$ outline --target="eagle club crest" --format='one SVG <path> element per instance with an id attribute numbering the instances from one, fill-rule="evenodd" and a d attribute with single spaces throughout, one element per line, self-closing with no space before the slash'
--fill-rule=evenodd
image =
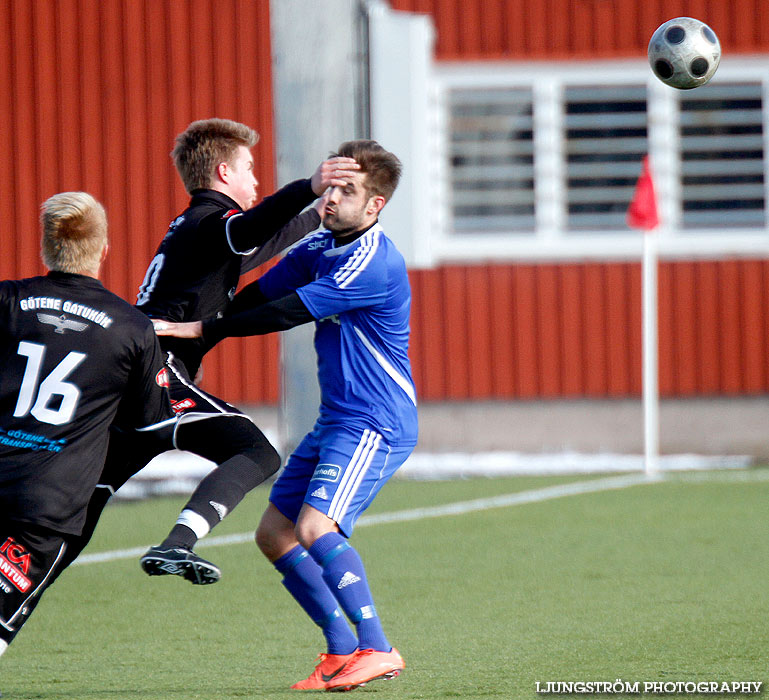
<path id="1" fill-rule="evenodd" d="M 88 328 L 90 324 L 67 318 L 65 314 L 57 315 L 41 313 L 37 313 L 37 318 L 39 322 L 54 326 L 55 332 L 61 334 L 69 330 L 73 331 L 82 332 Z"/>

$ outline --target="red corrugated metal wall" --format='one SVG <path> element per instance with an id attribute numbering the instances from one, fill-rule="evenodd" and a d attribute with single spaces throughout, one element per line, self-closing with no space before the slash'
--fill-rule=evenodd
<path id="1" fill-rule="evenodd" d="M 581 263 L 576 264 L 456 266 L 410 272 L 413 290 L 412 351 L 415 378 L 423 400 L 520 399 L 568 397 L 623 397 L 641 394 L 641 272 L 639 263 Z M 769 391 L 769 261 L 731 260 L 726 261 L 662 262 L 659 271 L 660 392 L 665 396 L 760 394 Z"/>
<path id="2" fill-rule="evenodd" d="M 232 118 L 252 125 L 262 136 L 255 151 L 262 194 L 274 190 L 269 0 L 5 0 L 0 6 L 0 156 L 7 174 L 0 182 L 0 209 L 3 221 L 0 278 L 29 276 L 44 271 L 38 255 L 39 241 L 37 211 L 40 202 L 57 191 L 83 189 L 101 199 L 107 208 L 111 232 L 111 250 L 104 277 L 106 285 L 132 302 L 147 265 L 172 218 L 186 205 L 187 198 L 168 157 L 174 138 L 191 120 L 213 116 Z M 233 400 L 277 400 L 277 338 L 232 340 L 206 360 L 206 387 Z"/>
<path id="3" fill-rule="evenodd" d="M 436 54 L 440 60 L 470 60 L 485 59 L 508 60 L 557 59 L 571 57 L 591 59 L 645 54 L 651 33 L 664 21 L 677 16 L 694 16 L 710 24 L 717 32 L 725 52 L 762 52 L 769 49 L 769 8 L 765 0 L 391 0 L 391 6 L 397 10 L 432 14 L 437 30 Z"/>

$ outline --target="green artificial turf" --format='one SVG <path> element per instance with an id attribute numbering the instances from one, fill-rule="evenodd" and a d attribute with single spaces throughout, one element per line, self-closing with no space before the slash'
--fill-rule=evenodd
<path id="1" fill-rule="evenodd" d="M 459 514 L 383 524 L 361 524 L 351 540 L 363 557 L 378 609 L 390 641 L 402 652 L 407 665 L 402 677 L 354 691 L 355 695 L 400 698 L 537 698 L 536 682 L 640 682 L 762 681 L 767 678 L 769 549 L 769 482 L 763 469 L 750 472 L 671 477 L 665 481 Z M 223 579 L 213 586 L 193 586 L 177 577 L 149 578 L 140 571 L 137 557 L 72 566 L 48 592 L 24 629 L 0 661 L 2 700 L 166 700 L 298 697 L 288 686 L 311 672 L 316 654 L 324 650 L 321 633 L 302 613 L 280 584 L 280 578 L 250 541 L 199 550 L 223 569 Z M 588 477 L 549 477 L 430 482 L 392 481 L 369 510 L 372 515 L 472 500 L 582 481 Z M 109 506 L 87 554 L 143 546 L 159 541 L 174 521 L 185 499 L 167 498 Z M 267 488 L 256 489 L 211 535 L 252 532 L 266 503 Z"/>

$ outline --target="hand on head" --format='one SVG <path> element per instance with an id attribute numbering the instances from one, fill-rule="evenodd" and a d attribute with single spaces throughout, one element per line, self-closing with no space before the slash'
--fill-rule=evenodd
<path id="1" fill-rule="evenodd" d="M 328 188 L 337 186 L 343 187 L 347 182 L 360 168 L 353 158 L 337 156 L 329 159 L 321 163 L 316 170 L 311 179 L 311 187 L 317 196 L 321 196 Z"/>

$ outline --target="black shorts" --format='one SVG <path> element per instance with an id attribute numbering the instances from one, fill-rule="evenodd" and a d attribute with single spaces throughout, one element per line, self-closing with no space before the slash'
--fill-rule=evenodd
<path id="1" fill-rule="evenodd" d="M 175 449 L 188 451 L 215 462 L 222 462 L 243 446 L 247 446 L 255 442 L 269 444 L 250 418 L 233 406 L 198 387 L 190 378 L 184 365 L 168 352 L 165 359 L 165 366 L 168 371 L 170 400 L 176 417 L 137 432 L 112 430 L 108 455 L 96 489 L 106 489 L 101 498 L 104 502 L 130 478 L 160 454 Z M 245 443 L 239 447 L 238 435 L 243 432 L 243 423 L 247 423 Z"/>
<path id="2" fill-rule="evenodd" d="M 169 374 L 169 391 L 172 407 L 177 417 L 183 417 L 185 422 L 190 422 L 197 418 L 204 418 L 219 415 L 229 415 L 244 416 L 244 414 L 235 407 L 198 387 L 189 376 L 184 365 L 180 362 L 170 352 L 166 354 L 165 364 Z"/>
<path id="3" fill-rule="evenodd" d="M 54 577 L 52 573 L 65 554 L 67 546 L 67 535 L 24 523 L 0 521 L 0 638 L 9 644 L 26 621 L 38 602 L 42 594 Z"/>

